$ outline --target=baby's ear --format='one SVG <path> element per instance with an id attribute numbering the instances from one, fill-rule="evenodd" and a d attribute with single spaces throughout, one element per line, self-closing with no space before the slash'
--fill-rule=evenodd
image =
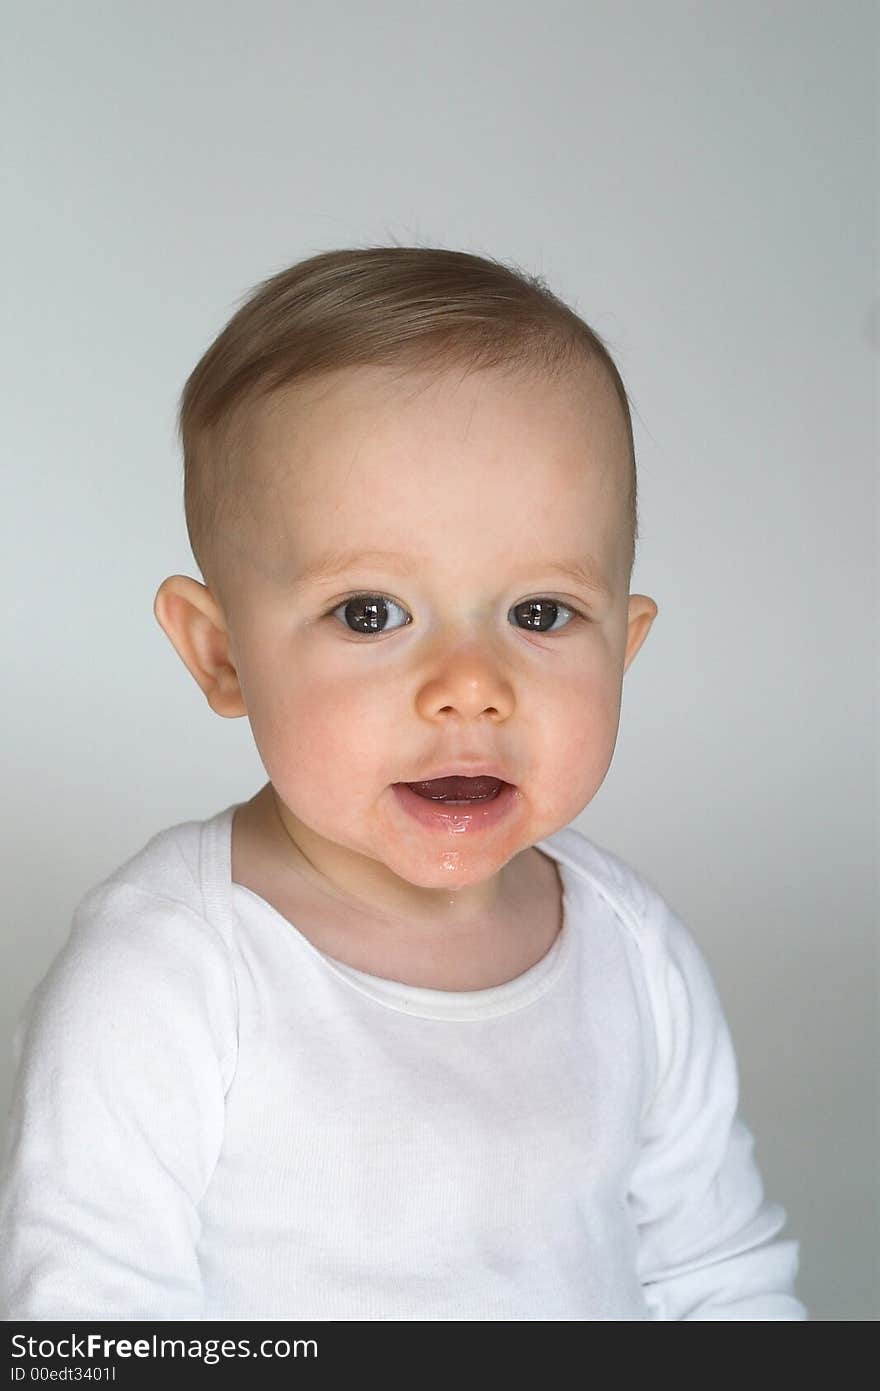
<path id="1" fill-rule="evenodd" d="M 239 717 L 247 713 L 236 670 L 230 658 L 228 633 L 222 612 L 211 592 L 204 584 L 186 576 L 174 575 L 164 580 L 157 591 L 154 602 L 154 615 L 192 676 L 203 691 L 212 710 L 225 717 Z"/>
<path id="2" fill-rule="evenodd" d="M 624 674 L 642 645 L 658 612 L 658 607 L 654 600 L 645 595 L 631 594 L 629 598 L 628 613 L 628 627 L 624 666 Z"/>

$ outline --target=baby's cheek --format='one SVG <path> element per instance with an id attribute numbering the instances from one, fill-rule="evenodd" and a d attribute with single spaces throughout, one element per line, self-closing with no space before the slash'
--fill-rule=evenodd
<path id="1" fill-rule="evenodd" d="M 287 690 L 280 691 L 269 720 L 266 754 L 274 759 L 279 780 L 273 779 L 280 790 L 280 778 L 309 789 L 309 796 L 332 803 L 344 795 L 348 800 L 370 787 L 375 790 L 377 771 L 389 761 L 389 745 L 393 739 L 387 708 L 366 689 L 363 682 L 356 686 L 336 682 L 311 680 L 291 685 Z"/>
<path id="2" fill-rule="evenodd" d="M 615 745 L 619 723 L 620 700 L 606 682 L 585 680 L 559 684 L 554 700 L 543 705 L 533 766 L 540 770 L 542 789 L 535 788 L 536 801 L 550 800 L 575 815 L 595 795 L 609 768 Z"/>

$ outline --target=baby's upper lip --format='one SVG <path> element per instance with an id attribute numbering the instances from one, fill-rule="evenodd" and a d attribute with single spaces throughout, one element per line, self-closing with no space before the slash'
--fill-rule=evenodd
<path id="1" fill-rule="evenodd" d="M 447 763 L 432 770 L 424 771 L 416 777 L 404 780 L 409 783 L 425 782 L 437 779 L 457 776 L 462 777 L 486 777 L 495 778 L 503 782 L 510 782 L 506 770 L 500 764 L 484 763 L 460 763 Z"/>

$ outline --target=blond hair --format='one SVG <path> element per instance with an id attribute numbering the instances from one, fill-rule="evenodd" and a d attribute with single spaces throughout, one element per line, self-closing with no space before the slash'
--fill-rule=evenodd
<path id="1" fill-rule="evenodd" d="M 185 517 L 191 548 L 207 585 L 220 596 L 231 528 L 239 528 L 253 507 L 254 471 L 249 462 L 245 429 L 254 406 L 275 391 L 342 368 L 366 365 L 397 365 L 419 369 L 522 367 L 556 378 L 580 361 L 597 359 L 605 367 L 621 404 L 628 434 L 630 463 L 627 508 L 630 578 L 638 533 L 636 466 L 628 395 L 616 366 L 601 337 L 536 276 L 494 259 L 451 249 L 392 245 L 332 250 L 302 260 L 259 283 L 211 344 L 186 381 L 179 403 L 178 431 L 183 451 Z"/>

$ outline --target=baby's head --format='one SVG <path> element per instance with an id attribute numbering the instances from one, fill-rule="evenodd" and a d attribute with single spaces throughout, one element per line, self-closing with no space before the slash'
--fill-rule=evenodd
<path id="1" fill-rule="evenodd" d="M 658 612 L 652 599 L 629 593 L 637 535 L 635 460 L 626 391 L 599 337 L 535 277 L 463 252 L 397 246 L 328 252 L 308 259 L 265 281 L 227 324 L 190 376 L 180 403 L 189 540 L 206 584 L 179 575 L 165 580 L 156 596 L 155 615 L 217 714 L 248 717 L 283 824 L 313 865 L 356 895 L 359 876 L 411 896 L 414 910 L 426 913 L 456 890 L 477 909 L 490 901 L 495 877 L 514 856 L 573 820 L 594 797 L 609 768 L 617 737 L 623 677 Z M 462 806 L 417 799 L 401 785 L 485 768 L 510 785 L 499 800 Z"/>

